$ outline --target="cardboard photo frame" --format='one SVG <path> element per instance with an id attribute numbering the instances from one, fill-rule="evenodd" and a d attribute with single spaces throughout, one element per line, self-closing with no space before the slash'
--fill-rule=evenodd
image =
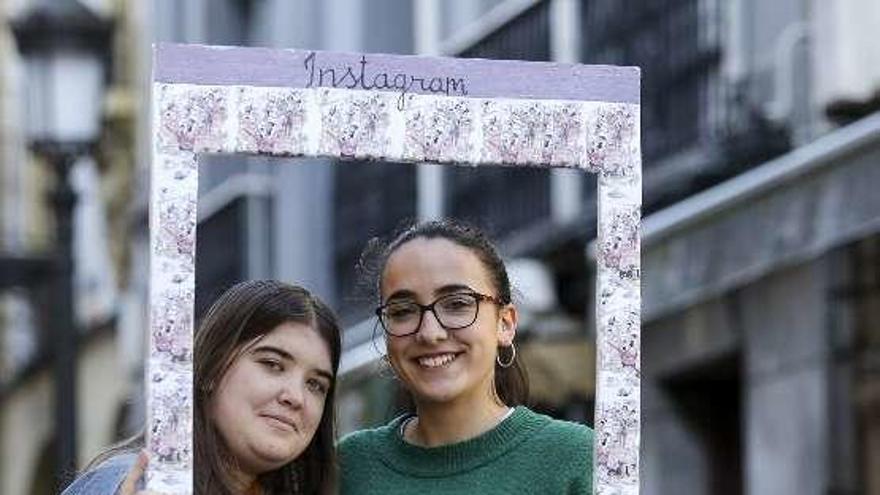
<path id="1" fill-rule="evenodd" d="M 150 240 L 149 343 L 146 363 L 147 447 L 151 454 L 147 488 L 169 494 L 192 494 L 192 401 L 195 256 L 199 156 L 206 152 L 298 157 L 322 157 L 485 166 L 572 168 L 598 174 L 598 209 L 596 326 L 597 332 L 595 439 L 593 458 L 593 493 L 633 495 L 639 492 L 640 382 L 640 221 L 641 213 L 640 76 L 638 68 L 568 64 L 172 44 L 155 45 L 152 87 L 152 159 L 150 173 Z"/>

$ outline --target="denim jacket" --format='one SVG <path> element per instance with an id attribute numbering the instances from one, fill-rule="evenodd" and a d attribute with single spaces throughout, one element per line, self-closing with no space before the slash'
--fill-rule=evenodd
<path id="1" fill-rule="evenodd" d="M 137 453 L 127 453 L 115 456 L 79 476 L 76 480 L 63 491 L 61 495 L 116 495 L 119 488 L 137 458 Z M 138 491 L 143 489 L 143 479 L 139 483 Z"/>

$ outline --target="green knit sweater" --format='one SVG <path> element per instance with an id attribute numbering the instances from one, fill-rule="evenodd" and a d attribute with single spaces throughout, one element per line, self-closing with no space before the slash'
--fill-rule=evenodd
<path id="1" fill-rule="evenodd" d="M 495 428 L 475 438 L 449 445 L 431 448 L 415 446 L 401 439 L 400 426 L 407 416 L 402 416 L 379 428 L 351 433 L 340 442 L 341 495 L 450 494 L 541 494 L 554 495 L 591 493 L 593 432 L 584 425 L 552 419 L 521 406 Z"/>

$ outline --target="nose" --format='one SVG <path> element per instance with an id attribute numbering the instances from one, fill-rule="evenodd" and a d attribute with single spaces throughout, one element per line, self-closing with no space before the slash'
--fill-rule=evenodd
<path id="1" fill-rule="evenodd" d="M 305 389 L 305 383 L 301 380 L 286 380 L 283 384 L 279 392 L 278 398 L 279 402 L 286 406 L 296 409 L 302 407 L 304 399 Z"/>
<path id="2" fill-rule="evenodd" d="M 422 318 L 417 334 L 417 338 L 426 343 L 433 343 L 444 340 L 447 336 L 447 331 L 439 322 L 439 320 L 433 308 L 424 312 Z"/>

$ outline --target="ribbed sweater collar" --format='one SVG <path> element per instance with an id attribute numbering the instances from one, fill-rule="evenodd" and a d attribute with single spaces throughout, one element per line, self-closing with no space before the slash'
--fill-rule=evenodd
<path id="1" fill-rule="evenodd" d="M 522 406 L 518 406 L 511 415 L 492 429 L 474 438 L 453 444 L 436 447 L 420 447 L 407 442 L 400 436 L 400 424 L 410 416 L 400 416 L 381 429 L 377 440 L 380 444 L 378 449 L 384 463 L 396 471 L 418 477 L 444 477 L 474 469 L 490 462 L 516 446 L 549 423 L 549 418 L 535 413 Z"/>

